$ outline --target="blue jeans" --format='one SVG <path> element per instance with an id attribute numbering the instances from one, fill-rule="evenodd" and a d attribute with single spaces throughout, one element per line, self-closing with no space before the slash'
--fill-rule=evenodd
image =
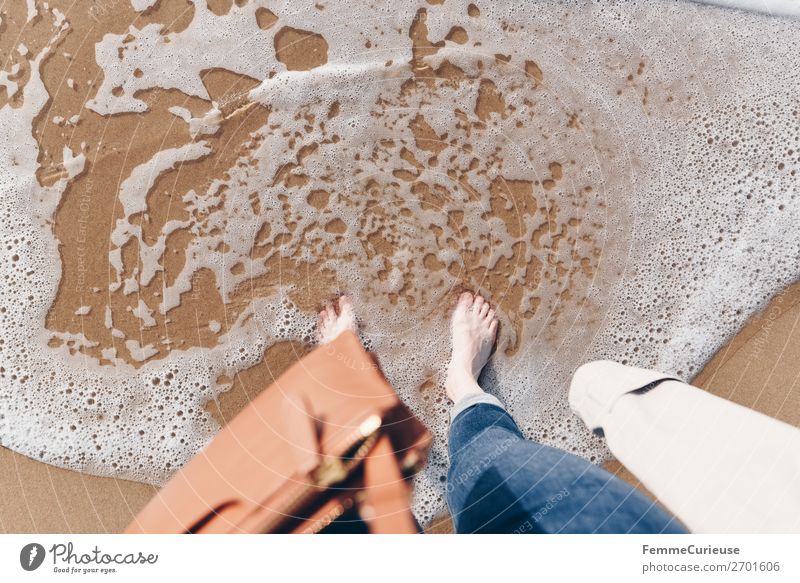
<path id="1" fill-rule="evenodd" d="M 506 410 L 492 404 L 480 403 L 458 413 L 451 425 L 449 437 L 450 466 L 447 485 L 447 499 L 457 532 L 463 533 L 686 533 L 680 522 L 625 482 L 597 466 L 567 452 L 526 440 Z"/>

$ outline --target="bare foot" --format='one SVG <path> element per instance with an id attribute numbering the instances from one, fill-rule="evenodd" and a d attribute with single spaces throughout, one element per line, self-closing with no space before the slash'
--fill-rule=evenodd
<path id="1" fill-rule="evenodd" d="M 338 297 L 338 312 L 333 302 L 328 302 L 325 307 L 320 313 L 318 327 L 317 338 L 320 344 L 326 344 L 332 341 L 341 333 L 347 330 L 357 331 L 356 319 L 351 298 L 345 295 Z"/>
<path id="2" fill-rule="evenodd" d="M 465 292 L 460 297 L 451 319 L 452 347 L 453 345 L 451 360 L 448 366 L 445 388 L 448 396 L 455 403 L 468 394 L 484 392 L 477 383 L 477 378 L 488 360 L 495 342 L 498 323 L 495 317 L 495 312 L 482 296 Z"/>

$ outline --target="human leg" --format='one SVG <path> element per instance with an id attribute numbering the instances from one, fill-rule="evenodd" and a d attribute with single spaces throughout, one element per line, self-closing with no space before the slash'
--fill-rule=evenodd
<path id="1" fill-rule="evenodd" d="M 579 457 L 558 449 L 525 440 L 519 429 L 498 400 L 481 389 L 477 382 L 478 375 L 488 360 L 495 338 L 497 326 L 493 311 L 482 297 L 463 293 L 454 312 L 452 323 L 453 351 L 445 386 L 448 395 L 454 402 L 449 439 L 450 465 L 447 484 L 448 502 L 458 532 L 684 532 L 679 523 L 642 494 L 609 473 Z"/>

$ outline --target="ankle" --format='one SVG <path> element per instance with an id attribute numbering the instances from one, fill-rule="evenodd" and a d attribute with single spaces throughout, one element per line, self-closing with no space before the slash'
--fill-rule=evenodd
<path id="1" fill-rule="evenodd" d="M 472 386 L 460 386 L 454 389 L 447 389 L 447 395 L 454 405 L 466 397 L 477 394 L 485 394 L 485 392 L 476 384 Z"/>
<path id="2" fill-rule="evenodd" d="M 448 374 L 445 384 L 446 393 L 449 399 L 455 403 L 470 394 L 480 394 L 485 393 L 475 380 L 470 370 L 466 368 L 455 369 L 451 369 Z"/>

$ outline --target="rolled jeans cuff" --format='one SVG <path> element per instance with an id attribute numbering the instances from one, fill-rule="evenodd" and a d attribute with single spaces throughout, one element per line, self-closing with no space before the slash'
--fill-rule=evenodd
<path id="1" fill-rule="evenodd" d="M 467 409 L 475 405 L 482 404 L 487 404 L 495 406 L 505 411 L 504 405 L 495 397 L 487 393 L 471 393 L 454 403 L 454 404 L 450 411 L 450 419 L 451 423 L 455 420 L 458 415 Z"/>

